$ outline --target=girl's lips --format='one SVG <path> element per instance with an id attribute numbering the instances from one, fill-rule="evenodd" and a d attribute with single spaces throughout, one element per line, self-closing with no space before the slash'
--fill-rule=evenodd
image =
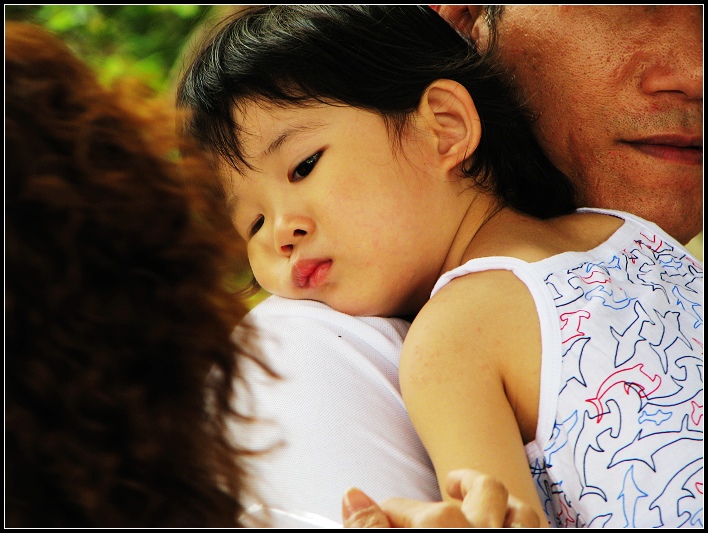
<path id="1" fill-rule="evenodd" d="M 301 260 L 296 262 L 292 269 L 292 277 L 295 285 L 300 288 L 316 288 L 322 285 L 325 281 L 332 263 L 332 259 L 311 259 L 307 260 Z"/>

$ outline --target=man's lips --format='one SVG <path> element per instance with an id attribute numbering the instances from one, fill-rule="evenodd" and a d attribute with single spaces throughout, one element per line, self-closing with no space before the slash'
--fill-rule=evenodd
<path id="1" fill-rule="evenodd" d="M 703 154 L 702 137 L 695 137 L 679 135 L 660 135 L 625 142 L 640 151 L 654 157 L 668 161 L 693 165 L 702 165 Z"/>
<path id="2" fill-rule="evenodd" d="M 332 263 L 332 259 L 308 259 L 297 261 L 292 268 L 292 277 L 295 285 L 300 288 L 316 288 L 324 283 Z"/>

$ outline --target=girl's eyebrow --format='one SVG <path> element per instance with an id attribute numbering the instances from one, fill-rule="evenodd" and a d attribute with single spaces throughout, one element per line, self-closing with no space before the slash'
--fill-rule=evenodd
<path id="1" fill-rule="evenodd" d="M 318 122 L 313 122 L 289 127 L 279 134 L 274 140 L 270 142 L 267 148 L 261 153 L 261 158 L 268 156 L 281 149 L 286 142 L 290 142 L 296 137 L 308 134 L 314 133 L 314 131 L 324 126 L 324 123 Z"/>

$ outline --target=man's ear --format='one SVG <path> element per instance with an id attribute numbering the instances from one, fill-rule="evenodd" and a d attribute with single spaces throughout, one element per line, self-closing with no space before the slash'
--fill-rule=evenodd
<path id="1" fill-rule="evenodd" d="M 418 110 L 420 117 L 424 119 L 436 145 L 438 162 L 443 169 L 451 170 L 468 158 L 478 146 L 481 136 L 481 122 L 473 101 L 468 91 L 462 85 L 455 81 L 447 79 L 439 79 L 430 84 L 422 96 Z"/>
<path id="2" fill-rule="evenodd" d="M 484 24 L 483 16 L 485 9 L 485 5 L 439 5 L 436 10 L 446 21 L 464 35 L 471 37 L 474 42 L 478 42 L 480 35 L 480 30 Z"/>

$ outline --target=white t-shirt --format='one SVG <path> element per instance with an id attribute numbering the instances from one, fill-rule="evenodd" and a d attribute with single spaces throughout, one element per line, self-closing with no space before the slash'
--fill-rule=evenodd
<path id="1" fill-rule="evenodd" d="M 402 342 L 409 326 L 404 320 L 348 316 L 318 302 L 292 300 L 271 296 L 253 309 L 236 332 L 254 344 L 252 335 L 257 334 L 256 350 L 281 379 L 273 379 L 246 359 L 241 370 L 248 388 L 239 383 L 237 387 L 237 410 L 258 418 L 256 423 L 233 426 L 233 433 L 239 443 L 253 449 L 273 449 L 249 460 L 250 485 L 266 505 L 283 511 L 314 513 L 341 523 L 341 497 L 350 486 L 358 487 L 377 501 L 392 497 L 406 497 L 429 501 L 441 500 L 432 465 L 407 415 L 398 385 L 398 366 Z"/>

